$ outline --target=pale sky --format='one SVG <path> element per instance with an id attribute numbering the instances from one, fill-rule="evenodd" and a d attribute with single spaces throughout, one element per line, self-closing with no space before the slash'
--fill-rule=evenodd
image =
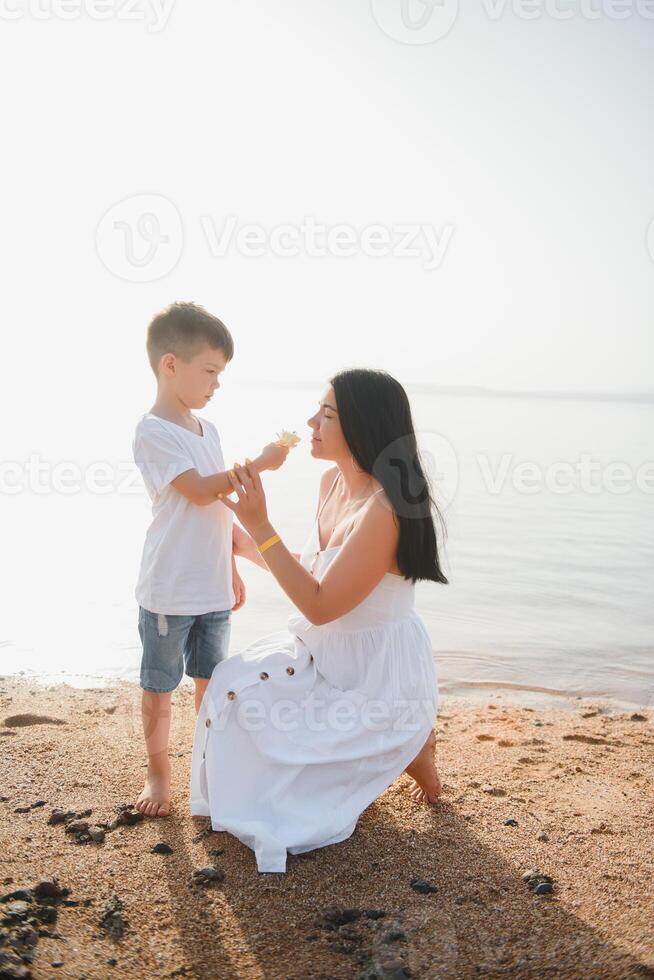
<path id="1" fill-rule="evenodd" d="M 130 466 L 133 426 L 154 401 L 156 385 L 145 355 L 145 327 L 155 312 L 175 299 L 196 300 L 226 321 L 237 350 L 218 397 L 203 412 L 220 427 L 227 463 L 256 452 L 282 428 L 297 428 L 304 439 L 283 471 L 269 478 L 271 514 L 299 550 L 314 517 L 320 467 L 309 455 L 306 424 L 331 373 L 352 364 L 385 368 L 405 383 L 536 391 L 651 390 L 654 358 L 654 0 L 128 0 L 0 0 L 0 79 L 3 95 L 0 260 L 2 272 L 2 462 L 90 465 Z M 425 397 L 415 395 L 415 419 L 441 467 L 450 443 L 460 490 L 448 513 L 454 572 L 449 590 L 422 594 L 435 649 L 464 652 L 442 676 L 483 676 L 497 648 L 531 654 L 510 678 L 537 678 L 554 625 L 572 675 L 582 669 L 574 651 L 590 650 L 604 685 L 619 649 L 633 681 L 649 635 L 647 496 L 520 497 L 520 507 L 471 483 L 477 453 L 520 461 L 575 460 L 580 452 L 639 465 L 651 457 L 650 411 L 631 405 Z M 3 498 L 1 539 L 9 559 L 0 566 L 4 613 L 0 641 L 9 669 L 135 669 L 140 655 L 133 590 L 150 509 L 144 489 L 133 493 L 25 492 Z M 235 645 L 284 625 L 286 600 L 254 571 L 249 612 L 236 622 Z M 560 564 L 571 558 L 561 588 Z"/>
<path id="2" fill-rule="evenodd" d="M 559 21 L 546 12 L 532 21 L 486 2 L 463 3 L 449 33 L 430 44 L 402 43 L 379 26 L 399 0 L 302 0 L 190 2 L 138 7 L 142 20 L 127 20 L 123 0 L 109 0 L 109 19 L 93 19 L 91 0 L 79 0 L 79 17 L 65 21 L 48 0 L 3 0 L 0 21 L 0 74 L 4 84 L 2 249 L 6 404 L 29 438 L 42 422 L 70 427 L 79 417 L 114 416 L 119 426 L 150 406 L 155 392 L 143 348 L 146 323 L 155 311 L 174 299 L 194 299 L 224 319 L 237 341 L 230 381 L 322 379 L 347 364 L 385 367 L 402 381 L 522 389 L 651 389 L 654 260 L 646 244 L 654 212 L 654 23 L 634 7 L 623 21 L 602 13 L 592 21 L 573 0 L 559 0 L 574 16 Z M 164 198 L 158 230 L 166 240 L 161 278 L 148 282 L 147 245 L 134 238 L 135 264 L 122 279 L 127 224 L 137 219 L 142 195 Z M 365 255 L 360 242 L 374 225 L 396 240 L 400 229 L 428 227 L 443 249 L 437 268 L 428 268 L 426 237 L 417 257 Z M 308 218 L 328 228 L 345 225 L 357 238 L 352 255 L 309 255 L 300 229 Z M 236 229 L 255 225 L 268 240 L 258 258 L 231 246 L 217 255 L 215 243 L 231 219 Z M 284 224 L 300 238 L 299 254 L 288 258 L 271 252 L 269 233 Z M 165 269 L 165 248 L 172 249 L 172 269 Z"/>

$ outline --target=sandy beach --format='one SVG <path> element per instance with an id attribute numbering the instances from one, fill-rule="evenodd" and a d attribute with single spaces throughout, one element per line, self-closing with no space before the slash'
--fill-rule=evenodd
<path id="1" fill-rule="evenodd" d="M 253 854 L 235 839 L 187 815 L 187 792 L 194 717 L 192 691 L 186 684 L 174 693 L 172 726 L 173 810 L 170 817 L 130 823 L 130 808 L 142 785 L 144 765 L 137 685 L 84 691 L 68 687 L 36 688 L 23 679 L 4 678 L 0 685 L 1 782 L 0 787 L 0 851 L 3 917 L 0 976 L 88 978 L 299 978 L 574 977 L 654 977 L 653 758 L 652 713 L 620 712 L 579 700 L 570 710 L 508 706 L 500 698 L 481 705 L 444 701 L 436 730 L 444 794 L 437 807 L 416 804 L 408 797 L 404 776 L 364 813 L 353 837 L 339 845 L 289 858 L 287 874 L 257 874 Z M 194 869 L 215 868 L 214 880 L 200 883 Z M 152 852 L 157 843 L 169 844 L 170 853 Z M 528 870 L 541 874 L 530 883 L 522 879 Z"/>

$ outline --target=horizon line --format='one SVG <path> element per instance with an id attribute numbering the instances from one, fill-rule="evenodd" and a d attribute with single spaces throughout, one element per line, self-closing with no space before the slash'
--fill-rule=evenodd
<path id="1" fill-rule="evenodd" d="M 613 401 L 635 403 L 654 403 L 654 390 L 623 389 L 611 391 L 599 389 L 590 390 L 516 389 L 506 389 L 475 385 L 451 385 L 417 381 L 404 383 L 404 387 L 410 392 L 416 392 L 455 396 L 490 397 L 503 397 L 587 401 Z M 267 378 L 258 380 L 245 381 L 246 384 L 265 385 L 272 387 L 314 388 L 325 384 L 325 380 L 284 381 Z"/>

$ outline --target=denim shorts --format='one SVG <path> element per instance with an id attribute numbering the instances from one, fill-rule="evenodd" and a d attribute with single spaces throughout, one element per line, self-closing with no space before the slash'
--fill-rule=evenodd
<path id="1" fill-rule="evenodd" d="M 168 693 L 178 686 L 185 671 L 188 676 L 209 679 L 216 664 L 227 658 L 231 626 L 231 610 L 211 612 L 194 616 L 172 615 L 151 612 L 139 606 L 139 618 L 138 627 L 143 649 L 140 674 L 140 684 L 144 690 L 156 693 Z"/>

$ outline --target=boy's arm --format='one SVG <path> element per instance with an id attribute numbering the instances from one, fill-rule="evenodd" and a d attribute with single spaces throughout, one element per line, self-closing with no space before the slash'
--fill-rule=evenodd
<path id="1" fill-rule="evenodd" d="M 237 569 L 234 555 L 232 555 L 232 578 L 235 604 L 232 608 L 232 611 L 238 611 L 246 603 L 246 589 Z"/>
<path id="2" fill-rule="evenodd" d="M 218 494 L 227 494 L 231 492 L 232 485 L 227 472 L 221 472 L 205 477 L 200 476 L 196 469 L 188 469 L 171 481 L 171 485 L 180 493 L 196 505 L 205 506 L 216 502 Z M 261 454 L 249 465 L 254 465 L 259 473 L 265 470 L 274 470 L 279 468 L 285 460 L 289 452 L 288 448 L 271 443 L 265 447 Z"/>
<path id="3" fill-rule="evenodd" d="M 234 521 L 232 534 L 233 546 L 233 555 L 237 555 L 246 558 L 259 566 L 268 572 L 269 569 L 255 542 L 250 535 Z"/>
<path id="4" fill-rule="evenodd" d="M 227 488 L 230 483 L 227 472 L 218 473 L 207 477 L 201 477 L 195 468 L 187 470 L 171 481 L 171 486 L 193 503 L 199 506 L 205 506 L 216 502 L 217 493 L 227 492 Z"/>

